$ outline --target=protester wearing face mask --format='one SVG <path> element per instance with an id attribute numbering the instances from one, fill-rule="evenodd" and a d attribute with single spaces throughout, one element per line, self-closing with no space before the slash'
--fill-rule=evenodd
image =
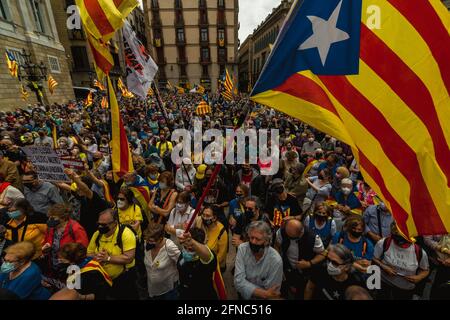
<path id="1" fill-rule="evenodd" d="M 185 157 L 182 161 L 182 163 L 176 172 L 175 183 L 178 191 L 190 191 L 192 188 L 194 181 L 195 176 L 196 174 L 196 170 L 194 166 L 192 164 L 190 159 Z"/>
<path id="2" fill-rule="evenodd" d="M 205 240 L 205 232 L 201 229 L 193 227 L 190 231 L 179 236 L 179 242 L 183 245 L 182 253 L 179 258 L 177 264 L 177 268 L 179 273 L 180 287 L 180 300 L 218 300 L 218 294 L 214 288 L 213 281 L 213 275 L 217 267 L 217 259 L 215 254 L 204 244 Z"/>
<path id="3" fill-rule="evenodd" d="M 305 167 L 303 163 L 299 163 L 298 165 L 290 168 L 289 173 L 286 178 L 284 186 L 285 186 L 287 192 L 297 198 L 299 205 L 302 205 L 308 189 L 308 184 L 303 174 Z"/>
<path id="4" fill-rule="evenodd" d="M 39 212 L 46 215 L 51 205 L 58 203 L 63 203 L 63 200 L 58 189 L 54 184 L 44 181 L 39 181 L 37 173 L 33 172 L 26 172 L 23 176 L 24 193 L 25 197 L 30 203 L 36 212 Z"/>
<path id="5" fill-rule="evenodd" d="M 365 233 L 367 237 L 371 240 L 374 246 L 379 240 L 386 237 L 389 237 L 391 233 L 391 225 L 393 221 L 393 217 L 389 210 L 386 206 L 384 202 L 381 202 L 377 205 L 371 205 L 364 211 L 363 216 L 364 221 L 366 226 Z"/>
<path id="6" fill-rule="evenodd" d="M 118 209 L 119 219 L 119 223 L 129 226 L 137 235 L 138 239 L 140 239 L 142 234 L 141 225 L 143 218 L 141 210 L 139 206 L 134 203 L 134 194 L 130 189 L 122 187 L 118 195 L 116 204 Z"/>
<path id="7" fill-rule="evenodd" d="M 365 224 L 362 216 L 354 215 L 347 218 L 344 225 L 343 231 L 336 233 L 332 240 L 332 244 L 340 243 L 351 250 L 355 259 L 354 266 L 356 270 L 364 274 L 367 274 L 367 269 L 370 265 L 373 258 L 373 254 L 374 248 L 371 242 L 364 236 Z"/>
<path id="8" fill-rule="evenodd" d="M 362 213 L 362 207 L 360 202 L 353 191 L 353 183 L 350 179 L 346 178 L 341 181 L 340 186 L 341 184 L 340 190 L 333 195 L 337 203 L 335 207 L 334 215 L 337 225 L 339 231 L 345 221 L 346 217 L 352 214 L 361 215 Z"/>
<path id="9" fill-rule="evenodd" d="M 5 226 L 7 230 L 5 238 L 15 243 L 25 241 L 31 241 L 35 246 L 35 255 L 32 260 L 38 259 L 41 255 L 42 244 L 47 228 L 46 222 L 47 220 L 47 216 L 33 211 L 33 208 L 26 199 L 18 199 L 7 209 L 7 215 L 9 219 Z"/>
<path id="10" fill-rule="evenodd" d="M 178 194 L 174 188 L 174 178 L 172 172 L 168 171 L 164 171 L 159 177 L 159 188 L 154 190 L 153 191 L 149 204 L 149 208 L 153 216 L 153 222 L 165 225 L 170 213 L 176 204 L 176 199 Z"/>
<path id="11" fill-rule="evenodd" d="M 314 134 L 310 133 L 308 136 L 308 138 L 307 142 L 304 143 L 301 150 L 301 156 L 304 157 L 310 158 L 314 157 L 315 153 L 315 150 L 321 148 L 321 146 L 319 142 L 315 141 L 315 137 Z"/>
<path id="12" fill-rule="evenodd" d="M 416 243 L 414 243 L 404 237 L 400 232 L 395 221 L 391 225 L 391 235 L 378 241 L 375 247 L 373 262 L 382 268 L 381 277 L 382 282 L 380 298 L 385 299 L 400 299 L 404 300 L 411 299 L 413 295 L 422 292 L 421 288 L 424 285 L 423 280 L 427 278 L 430 272 L 428 257 L 425 251 Z"/>
<path id="13" fill-rule="evenodd" d="M 330 135 L 325 135 L 324 139 L 320 142 L 321 145 L 323 150 L 328 153 L 329 152 L 333 152 L 335 148 L 335 140 L 334 142 Z"/>
<path id="14" fill-rule="evenodd" d="M 249 194 L 249 189 L 246 185 L 242 184 L 239 184 L 236 188 L 235 198 L 229 202 L 229 223 L 231 231 L 233 231 L 237 223 L 237 219 L 240 219 L 240 216 L 245 213 L 245 211 L 244 204 L 245 206 L 244 200 Z"/>
<path id="15" fill-rule="evenodd" d="M 21 300 L 46 300 L 50 297 L 50 293 L 42 286 L 41 281 L 42 276 L 39 267 L 31 261 L 36 254 L 35 248 L 34 244 L 28 241 L 25 241 L 12 245 L 5 250 L 6 254 L 3 262 L 0 268 L 0 288 L 9 290 L 16 294 Z"/>
<path id="16" fill-rule="evenodd" d="M 137 278 L 135 265 L 136 237 L 132 230 L 128 227 L 119 224 L 118 215 L 112 209 L 108 209 L 100 213 L 98 220 L 98 229 L 91 238 L 88 248 L 88 256 L 93 257 L 94 260 L 102 264 L 105 270 L 113 280 L 113 285 L 111 294 L 113 298 L 121 300 L 136 300 L 138 297 L 136 284 Z"/>
<path id="17" fill-rule="evenodd" d="M 351 272 L 354 259 L 351 251 L 340 243 L 329 247 L 328 251 L 326 267 L 316 269 L 313 273 L 311 278 L 308 282 L 305 291 L 305 300 L 310 300 L 314 299 L 323 300 L 344 300 L 346 289 L 354 285 L 363 286 L 354 276 Z"/>
<path id="18" fill-rule="evenodd" d="M 341 184 L 343 179 L 345 179 L 349 178 L 350 174 L 349 170 L 345 167 L 341 166 L 336 169 L 336 173 L 333 178 L 332 186 L 333 186 L 332 190 L 332 194 L 334 194 L 340 190 L 342 186 Z"/>
<path id="19" fill-rule="evenodd" d="M 176 206 L 172 210 L 170 214 L 169 218 L 165 226 L 166 232 L 170 234 L 170 238 L 178 245 L 179 245 L 177 236 L 182 233 L 186 226 L 189 221 L 190 221 L 195 210 L 190 206 L 191 195 L 187 192 L 182 192 L 177 195 L 176 201 Z"/>
<path id="20" fill-rule="evenodd" d="M 151 300 L 176 300 L 178 297 L 178 285 L 179 279 L 177 267 L 177 262 L 181 253 L 176 244 L 172 240 L 164 238 L 164 226 L 155 224 L 146 229 L 144 233 L 145 245 L 145 255 L 144 262 L 147 273 L 147 278 L 148 294 Z"/>
<path id="21" fill-rule="evenodd" d="M 205 233 L 206 238 L 205 242 L 208 247 L 214 252 L 218 260 L 222 273 L 226 271 L 226 259 L 228 251 L 228 235 L 227 231 L 221 222 L 218 221 L 217 212 L 214 206 L 205 206 L 202 211 L 200 216 L 196 217 L 195 226 L 198 228 L 202 229 Z"/>
<path id="22" fill-rule="evenodd" d="M 42 252 L 46 258 L 46 268 L 43 270 L 46 277 L 49 278 L 49 282 L 52 280 L 63 281 L 67 275 L 65 269 L 61 270 L 58 255 L 60 248 L 67 243 L 79 243 L 87 248 L 89 241 L 86 233 L 83 227 L 76 221 L 70 218 L 70 208 L 65 204 L 55 204 L 50 208 L 48 213 L 47 230 L 42 244 Z"/>
<path id="23" fill-rule="evenodd" d="M 85 138 L 84 143 L 86 147 L 85 149 L 87 156 L 88 161 L 91 162 L 93 161 L 93 156 L 98 150 L 98 146 L 93 137 L 89 136 Z"/>
<path id="24" fill-rule="evenodd" d="M 112 287 L 112 280 L 99 262 L 95 261 L 92 257 L 87 257 L 87 248 L 79 243 L 67 243 L 60 248 L 58 256 L 60 263 L 69 267 L 77 267 L 81 270 L 78 274 L 74 274 L 67 277 L 67 283 L 72 283 L 75 281 L 74 277 L 79 276 L 79 280 L 80 286 L 73 289 L 65 288 L 59 291 L 52 296 L 49 300 L 106 300 Z"/>
<path id="25" fill-rule="evenodd" d="M 157 166 L 153 164 L 149 164 L 146 168 L 145 173 L 146 180 L 150 187 L 150 190 L 153 190 L 159 188 L 159 183 L 158 179 L 160 174 Z"/>
<path id="26" fill-rule="evenodd" d="M 282 293 L 285 298 L 303 299 L 304 291 L 307 280 L 313 268 L 321 263 L 324 259 L 323 253 L 325 249 L 320 238 L 307 228 L 305 228 L 302 222 L 296 219 L 290 219 L 285 222 L 284 226 L 277 231 L 276 235 L 275 248 L 281 255 L 283 263 L 284 276 L 285 280 L 282 287 Z"/>
<path id="27" fill-rule="evenodd" d="M 280 296 L 280 291 L 283 275 L 283 264 L 282 259 L 277 251 L 269 245 L 272 243 L 272 231 L 270 227 L 266 222 L 260 221 L 254 221 L 249 225 L 248 232 L 249 242 L 244 243 L 239 246 L 235 263 L 234 284 L 241 298 L 245 300 L 256 299 L 278 299 Z"/>
<path id="28" fill-rule="evenodd" d="M 267 211 L 271 220 L 271 225 L 275 228 L 275 232 L 280 227 L 284 219 L 288 217 L 294 217 L 301 218 L 302 212 L 300 207 L 296 198 L 290 194 L 287 193 L 284 184 L 283 180 L 277 178 L 273 180 L 270 189 L 274 196 L 274 199 L 271 199 L 267 205 Z"/>
<path id="29" fill-rule="evenodd" d="M 252 184 L 253 181 L 258 177 L 259 173 L 255 169 L 250 166 L 250 164 L 243 164 L 241 169 L 237 171 L 236 176 L 234 179 L 235 181 L 235 185 L 242 184 L 243 184 L 250 188 Z"/>
<path id="30" fill-rule="evenodd" d="M 313 232 L 320 237 L 323 243 L 325 248 L 329 245 L 333 237 L 336 233 L 336 223 L 332 217 L 333 209 L 325 204 L 324 202 L 316 203 L 314 213 L 309 215 L 305 219 L 304 224 Z"/>
<path id="31" fill-rule="evenodd" d="M 236 224 L 233 230 L 232 245 L 237 248 L 241 244 L 248 241 L 247 235 L 248 228 L 251 223 L 255 221 L 263 221 L 270 225 L 272 224 L 268 216 L 262 212 L 262 205 L 258 197 L 252 196 L 248 196 L 243 201 L 243 213 L 236 220 Z"/>

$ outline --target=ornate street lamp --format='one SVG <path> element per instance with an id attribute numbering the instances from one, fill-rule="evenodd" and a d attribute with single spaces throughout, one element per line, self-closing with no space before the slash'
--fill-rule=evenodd
<path id="1" fill-rule="evenodd" d="M 42 91 L 43 87 L 42 80 L 47 80 L 47 68 L 42 61 L 37 65 L 31 59 L 31 53 L 27 53 L 24 48 L 22 53 L 21 53 L 24 63 L 19 65 L 19 70 L 18 74 L 19 80 L 25 79 L 27 81 L 27 85 L 36 95 L 37 99 L 41 105 L 44 105 L 42 98 Z"/>

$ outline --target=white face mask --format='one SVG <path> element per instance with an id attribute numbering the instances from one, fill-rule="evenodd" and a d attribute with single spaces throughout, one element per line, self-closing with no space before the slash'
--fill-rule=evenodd
<path id="1" fill-rule="evenodd" d="M 123 209 L 126 205 L 126 202 L 122 200 L 118 200 L 117 202 L 117 206 L 119 209 Z"/>
<path id="2" fill-rule="evenodd" d="M 327 271 L 330 276 L 337 276 L 341 274 L 342 272 L 342 271 L 339 267 L 335 267 L 331 262 L 328 262 L 327 267 Z"/>
<path id="3" fill-rule="evenodd" d="M 314 142 L 314 138 L 308 138 L 308 140 L 310 143 Z"/>
<path id="4" fill-rule="evenodd" d="M 351 193 L 351 189 L 347 187 L 345 187 L 341 188 L 341 189 L 344 194 L 345 195 L 349 195 Z"/>
<path id="5" fill-rule="evenodd" d="M 177 203 L 176 206 L 176 208 L 177 212 L 181 212 L 180 213 L 184 212 L 187 208 L 188 205 L 186 204 L 181 203 Z"/>

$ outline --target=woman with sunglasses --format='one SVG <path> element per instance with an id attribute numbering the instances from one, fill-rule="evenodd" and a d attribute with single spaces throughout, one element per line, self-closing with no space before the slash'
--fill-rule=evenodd
<path id="1" fill-rule="evenodd" d="M 305 293 L 305 300 L 311 300 L 315 299 L 320 300 L 345 300 L 345 290 L 351 286 L 363 286 L 352 273 L 352 266 L 355 259 L 350 249 L 341 244 L 336 244 L 329 247 L 328 251 L 326 267 L 317 269 L 312 275 L 306 286 Z"/>

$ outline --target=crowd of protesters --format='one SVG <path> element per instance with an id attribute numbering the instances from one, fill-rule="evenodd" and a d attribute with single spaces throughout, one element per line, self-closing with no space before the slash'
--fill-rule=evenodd
<path id="1" fill-rule="evenodd" d="M 450 235 L 419 237 L 412 241 L 403 237 L 387 207 L 365 181 L 348 146 L 294 119 L 243 99 L 227 103 L 219 95 L 208 95 L 211 113 L 201 116 L 196 115 L 195 108 L 203 97 L 197 94 L 177 94 L 165 92 L 161 97 L 163 107 L 151 99 L 146 103 L 133 99 L 120 100 L 121 111 L 127 134 L 135 171 L 118 178 L 112 172 L 109 110 L 96 105 L 85 108 L 82 101 L 60 105 L 34 106 L 0 114 L 0 294 L 2 299 L 54 299 L 77 300 L 130 299 L 170 300 L 183 299 L 218 299 L 220 295 L 214 282 L 215 272 L 232 273 L 235 287 L 239 299 L 319 299 L 342 300 L 399 299 L 448 299 L 450 275 Z M 254 129 L 279 128 L 280 168 L 275 175 L 264 175 L 260 172 L 271 164 L 259 161 L 255 164 L 223 165 L 207 194 L 198 215 L 189 230 L 185 230 L 215 168 L 199 154 L 183 159 L 182 165 L 174 165 L 170 156 L 174 147 L 183 141 L 172 141 L 171 132 L 180 128 L 192 130 L 194 119 L 202 120 L 203 129 L 215 128 L 224 131 L 240 125 Z M 82 164 L 82 168 L 64 170 L 70 182 L 41 181 L 37 170 L 27 158 L 22 148 L 30 145 L 51 147 Z M 150 191 L 150 200 L 143 206 L 135 190 L 146 186 Z M 372 278 L 374 266 L 380 268 L 380 287 L 367 285 L 378 282 Z M 236 254 L 231 264 L 226 259 Z M 80 272 L 70 273 L 75 265 Z M 69 286 L 79 280 L 81 286 Z M 199 157 L 203 164 L 194 164 Z"/>

